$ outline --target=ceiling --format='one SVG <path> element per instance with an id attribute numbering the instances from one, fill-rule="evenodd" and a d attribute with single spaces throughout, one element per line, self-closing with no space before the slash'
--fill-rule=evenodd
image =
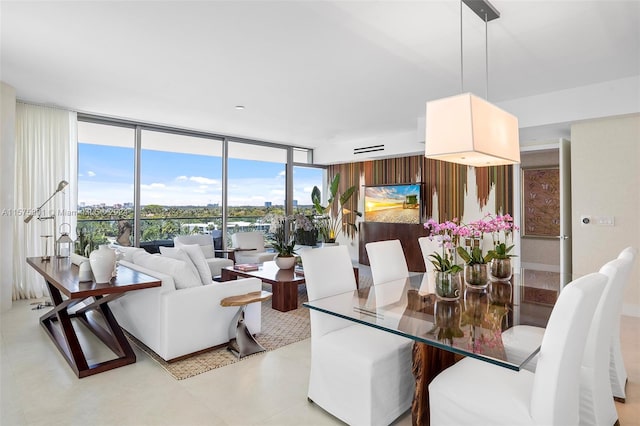
<path id="1" fill-rule="evenodd" d="M 416 129 L 416 119 L 424 115 L 426 101 L 467 91 L 486 97 L 485 24 L 469 8 L 462 6 L 463 54 L 460 38 L 461 9 L 459 1 L 272 1 L 128 2 L 122 1 L 40 2 L 3 0 L 0 4 L 1 24 L 1 80 L 15 88 L 19 100 L 54 105 L 82 112 L 309 147 Z M 550 1 L 492 0 L 502 17 L 488 23 L 489 100 L 496 103 L 580 86 L 640 75 L 640 1 Z M 464 76 L 461 88 L 461 55 L 464 60 Z"/>

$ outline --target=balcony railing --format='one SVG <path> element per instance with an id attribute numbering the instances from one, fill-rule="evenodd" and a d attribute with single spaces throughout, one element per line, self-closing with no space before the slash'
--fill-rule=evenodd
<path id="1" fill-rule="evenodd" d="M 178 235 L 203 234 L 218 234 L 222 225 L 222 217 L 218 216 L 193 218 L 189 217 L 151 218 L 141 220 L 141 232 L 140 245 L 145 248 L 150 247 L 149 251 L 155 252 L 158 246 L 173 246 L 173 238 Z M 76 252 L 87 255 L 91 251 L 101 244 L 117 243 L 123 245 L 133 245 L 134 237 L 133 218 L 122 218 L 120 219 L 77 219 L 77 228 Z M 265 233 L 269 231 L 270 224 L 262 222 L 263 216 L 243 216 L 229 218 L 227 224 L 227 243 L 230 244 L 232 234 L 237 232 L 258 231 Z"/>

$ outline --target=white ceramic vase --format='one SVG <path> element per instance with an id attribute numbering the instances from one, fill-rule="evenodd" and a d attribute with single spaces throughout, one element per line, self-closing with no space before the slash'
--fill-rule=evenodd
<path id="1" fill-rule="evenodd" d="M 110 248 L 106 245 L 100 245 L 98 249 L 91 252 L 89 258 L 91 267 L 94 277 L 96 283 L 107 283 L 111 281 L 115 269 L 116 259 L 116 254 L 114 250 Z"/>
<path id="2" fill-rule="evenodd" d="M 296 257 L 294 256 L 288 257 L 284 257 L 276 256 L 275 259 L 276 265 L 281 269 L 292 269 L 294 266 L 296 261 Z"/>

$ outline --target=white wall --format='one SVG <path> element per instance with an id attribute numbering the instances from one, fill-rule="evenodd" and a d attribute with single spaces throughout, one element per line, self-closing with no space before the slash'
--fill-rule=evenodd
<path id="1" fill-rule="evenodd" d="M 573 273 L 580 275 L 596 271 L 602 265 L 618 255 L 621 250 L 628 246 L 640 247 L 640 145 L 640 114 L 593 120 L 572 125 L 571 132 L 572 155 L 571 159 L 572 191 L 573 255 Z M 637 261 L 630 282 L 625 291 L 623 312 L 628 315 L 640 316 L 640 286 Z M 601 216 L 614 216 L 615 226 L 584 225 L 580 223 L 580 215 Z"/>
<path id="2" fill-rule="evenodd" d="M 579 121 L 640 112 L 640 75 L 620 79 L 527 97 L 498 102 L 497 106 L 518 117 L 518 122 L 522 135 L 529 135 L 531 129 L 536 134 L 544 133 L 546 138 L 568 138 L 564 130 L 567 126 L 557 126 L 562 123 L 574 123 Z M 331 164 L 364 161 L 370 159 L 398 156 L 405 156 L 424 153 L 425 128 L 424 109 L 422 115 L 415 117 L 416 127 L 410 131 L 406 130 L 391 134 L 379 135 L 375 137 L 324 144 L 314 150 L 314 162 L 318 164 Z M 352 149 L 384 143 L 386 150 L 367 154 L 354 154 Z"/>
<path id="3" fill-rule="evenodd" d="M 0 313 L 10 309 L 12 304 L 13 248 L 13 241 L 14 235 L 13 230 L 15 215 L 11 214 L 14 206 L 15 145 L 15 123 L 16 93 L 14 88 L 0 81 L 0 207 L 0 247 Z"/>

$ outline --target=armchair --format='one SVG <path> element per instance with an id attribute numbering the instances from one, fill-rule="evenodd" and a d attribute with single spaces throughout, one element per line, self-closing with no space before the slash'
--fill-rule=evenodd
<path id="1" fill-rule="evenodd" d="M 178 248 L 185 245 L 198 245 L 202 251 L 209 267 L 211 271 L 211 278 L 221 276 L 221 269 L 228 266 L 233 266 L 234 262 L 229 259 L 215 257 L 213 236 L 205 234 L 198 234 L 196 235 L 186 235 L 176 236 L 174 239 L 174 246 Z"/>
<path id="2" fill-rule="evenodd" d="M 235 259 L 237 263 L 256 263 L 260 264 L 266 261 L 273 261 L 277 253 L 273 252 L 267 252 L 265 246 L 264 236 L 261 232 L 253 232 L 238 232 L 231 235 L 232 239 L 232 244 L 234 251 Z"/>

